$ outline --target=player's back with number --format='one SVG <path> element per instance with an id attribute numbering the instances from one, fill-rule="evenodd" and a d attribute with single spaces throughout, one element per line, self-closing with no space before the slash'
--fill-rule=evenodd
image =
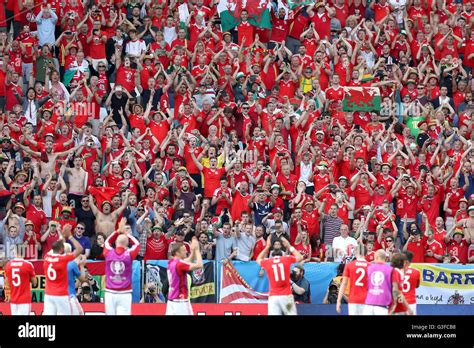
<path id="1" fill-rule="evenodd" d="M 46 276 L 46 281 L 45 294 L 55 296 L 68 296 L 68 274 L 67 270 L 68 262 L 74 260 L 74 253 L 60 254 L 49 253 L 45 256 L 43 265 Z"/>
<path id="2" fill-rule="evenodd" d="M 365 304 L 365 300 L 367 295 L 368 287 L 368 283 L 367 270 L 370 263 L 364 260 L 354 260 L 345 266 L 343 276 L 349 278 L 350 285 L 348 303 L 361 304 Z"/>
<path id="3" fill-rule="evenodd" d="M 408 304 L 416 304 L 416 288 L 418 288 L 420 284 L 420 271 L 414 268 L 408 267 L 405 271 L 403 280 L 403 284 L 402 291 Z"/>
<path id="4" fill-rule="evenodd" d="M 31 303 L 31 288 L 30 284 L 31 280 L 35 277 L 35 273 L 33 265 L 29 262 L 25 260 L 19 259 L 13 259 L 8 262 L 5 268 L 5 274 L 10 285 L 11 293 L 10 302 L 16 304 L 22 304 Z"/>
<path id="5" fill-rule="evenodd" d="M 290 272 L 291 265 L 297 261 L 295 256 L 291 255 L 287 256 L 274 257 L 267 259 L 262 260 L 260 264 L 264 269 L 267 273 L 270 285 L 269 296 L 274 296 L 291 295 L 292 291 L 290 285 L 290 278 L 291 270 Z"/>

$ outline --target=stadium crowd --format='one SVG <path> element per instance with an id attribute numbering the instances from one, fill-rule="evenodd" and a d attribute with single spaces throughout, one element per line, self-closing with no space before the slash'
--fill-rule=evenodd
<path id="1" fill-rule="evenodd" d="M 471 1 L 443 0 L 331 0 L 319 2 L 271 2 L 271 29 L 254 26 L 261 3 L 247 0 L 247 7 L 231 13 L 238 19 L 234 28 L 223 33 L 217 0 L 48 0 L 7 1 L 0 36 L 0 100 L 1 115 L 0 180 L 1 227 L 5 256 L 12 259 L 15 245 L 24 245 L 27 260 L 41 258 L 60 237 L 59 229 L 70 223 L 88 259 L 103 259 L 104 239 L 113 232 L 123 215 L 140 243 L 140 259 L 168 259 L 174 242 L 184 242 L 189 251 L 191 236 L 198 236 L 203 259 L 255 261 L 271 234 L 272 250 L 284 248 L 279 237 L 284 236 L 304 257 L 303 262 L 348 261 L 357 243 L 366 245 L 366 259 L 372 262 L 375 250 L 384 249 L 390 262 L 391 255 L 406 249 L 414 253 L 413 262 L 448 263 L 474 263 L 474 177 L 473 120 L 474 14 Z M 344 101 L 355 87 L 377 87 L 380 93 L 381 110 L 344 112 Z"/>

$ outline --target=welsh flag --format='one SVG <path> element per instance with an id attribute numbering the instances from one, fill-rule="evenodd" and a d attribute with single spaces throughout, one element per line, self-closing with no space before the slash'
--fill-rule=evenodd
<path id="1" fill-rule="evenodd" d="M 291 10 L 297 7 L 306 6 L 311 4 L 315 2 L 312 0 L 288 0 L 287 2 L 288 6 L 290 9 Z"/>
<path id="2" fill-rule="evenodd" d="M 271 9 L 271 0 L 221 0 L 217 6 L 217 8 L 221 21 L 222 31 L 227 31 L 237 26 L 240 22 L 240 14 L 243 9 L 248 10 L 249 18 L 248 20 L 251 25 L 267 29 L 271 29 L 271 17 L 270 13 Z"/>
<path id="3" fill-rule="evenodd" d="M 343 111 L 379 111 L 381 108 L 381 101 L 380 92 L 379 88 L 375 87 L 344 87 L 345 95 L 343 101 Z"/>

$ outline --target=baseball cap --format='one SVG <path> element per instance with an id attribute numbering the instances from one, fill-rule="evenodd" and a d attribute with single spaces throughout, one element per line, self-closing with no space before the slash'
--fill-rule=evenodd
<path id="1" fill-rule="evenodd" d="M 462 229 L 460 228 L 456 228 L 453 234 L 453 236 L 457 234 L 463 235 L 464 237 L 464 233 Z"/>
<path id="2" fill-rule="evenodd" d="M 104 203 L 101 204 L 102 207 L 106 204 L 112 205 L 110 201 L 106 200 L 102 202 Z"/>
<path id="3" fill-rule="evenodd" d="M 474 205 L 470 205 L 472 206 L 469 206 L 468 211 L 474 210 Z"/>
<path id="4" fill-rule="evenodd" d="M 30 220 L 26 220 L 25 222 L 25 226 L 30 225 L 34 226 L 34 223 Z"/>
<path id="5" fill-rule="evenodd" d="M 72 213 L 72 210 L 70 206 L 66 206 L 62 209 L 61 213 L 67 212 Z"/>
<path id="6" fill-rule="evenodd" d="M 282 213 L 282 209 L 278 207 L 274 209 L 273 213 Z"/>
<path id="7" fill-rule="evenodd" d="M 23 203 L 19 202 L 15 204 L 14 208 L 19 208 L 17 207 L 24 209 L 26 208 L 24 207 Z"/>
<path id="8" fill-rule="evenodd" d="M 178 171 L 187 171 L 186 167 L 182 166 L 178 168 Z"/>
<path id="9" fill-rule="evenodd" d="M 349 181 L 347 177 L 343 176 L 341 176 L 340 178 L 339 176 L 338 182 L 341 182 L 339 181 L 344 180 Z"/>
<path id="10" fill-rule="evenodd" d="M 271 186 L 271 190 L 275 189 L 279 189 L 281 192 L 281 188 L 280 185 L 276 184 L 274 184 Z"/>

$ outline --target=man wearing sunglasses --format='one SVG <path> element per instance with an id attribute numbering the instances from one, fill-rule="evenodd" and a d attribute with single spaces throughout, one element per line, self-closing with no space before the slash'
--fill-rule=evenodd
<path id="1" fill-rule="evenodd" d="M 89 258 L 91 248 L 91 244 L 90 239 L 86 236 L 84 234 L 86 227 L 86 226 L 83 222 L 79 222 L 75 228 L 74 231 L 74 239 L 81 245 L 83 249 L 82 254 L 84 254 L 86 258 Z M 71 245 L 73 251 L 74 249 L 73 244 L 69 241 L 67 242 Z"/>

